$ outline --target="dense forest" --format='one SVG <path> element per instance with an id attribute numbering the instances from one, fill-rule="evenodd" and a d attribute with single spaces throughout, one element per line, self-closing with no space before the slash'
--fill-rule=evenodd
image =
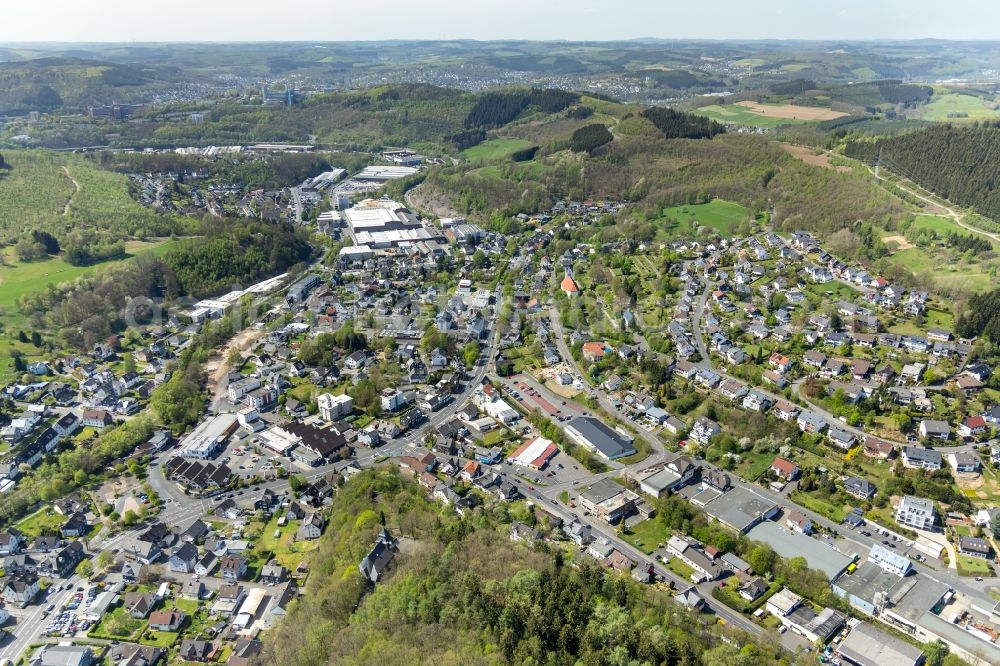
<path id="1" fill-rule="evenodd" d="M 960 336 L 969 338 L 983 335 L 987 337 L 995 344 L 1000 344 L 1000 288 L 992 291 L 972 296 L 959 315 L 956 321 L 956 331 Z"/>
<path id="2" fill-rule="evenodd" d="M 613 135 L 604 124 L 597 123 L 580 128 L 573 133 L 571 141 L 571 149 L 576 152 L 585 152 L 593 154 L 596 149 L 613 140 Z"/>
<path id="3" fill-rule="evenodd" d="M 650 107 L 642 112 L 642 116 L 648 119 L 669 139 L 681 138 L 694 139 L 710 138 L 714 136 L 725 132 L 725 127 L 717 122 L 708 118 L 687 113 L 670 108 L 658 107 Z"/>
<path id="4" fill-rule="evenodd" d="M 469 112 L 465 122 L 465 128 L 494 128 L 506 125 L 531 106 L 544 113 L 558 113 L 581 99 L 578 94 L 556 89 L 533 89 L 529 91 L 508 91 L 488 92 L 479 96 L 476 103 Z"/>
<path id="5" fill-rule="evenodd" d="M 687 666 L 731 664 L 762 666 L 791 663 L 774 641 L 765 642 L 715 626 L 713 618 L 690 613 L 674 603 L 669 592 L 641 586 L 626 575 L 617 575 L 585 560 L 573 565 L 544 545 L 535 550 L 509 542 L 504 525 L 516 517 L 549 532 L 553 527 L 526 505 L 500 505 L 459 516 L 428 501 L 416 483 L 402 480 L 394 468 L 380 468 L 355 476 L 338 493 L 331 508 L 329 527 L 311 561 L 306 591 L 279 627 L 268 635 L 260 663 L 294 666 L 319 666 L 331 663 L 380 666 L 514 664 L 534 665 L 617 664 L 640 666 Z M 391 578 L 368 590 L 356 568 L 383 524 L 403 541 Z"/>
<path id="6" fill-rule="evenodd" d="M 39 329 L 58 330 L 66 343 L 77 348 L 88 346 L 124 328 L 130 318 L 140 323 L 151 320 L 161 300 L 173 300 L 183 296 L 202 297 L 229 290 L 234 284 L 246 285 L 270 275 L 281 273 L 296 264 L 309 259 L 311 250 L 306 233 L 289 225 L 276 225 L 239 221 L 206 225 L 199 237 L 185 240 L 161 257 L 143 255 L 130 262 L 109 267 L 71 282 L 24 296 L 18 305 Z"/>
<path id="7" fill-rule="evenodd" d="M 881 157 L 881 164 L 890 170 L 908 178 L 936 194 L 960 205 L 972 208 L 989 217 L 1000 220 L 1000 128 L 989 126 L 959 127 L 941 124 L 914 132 L 872 140 L 858 139 L 848 142 L 845 151 L 847 156 L 874 163 Z"/>

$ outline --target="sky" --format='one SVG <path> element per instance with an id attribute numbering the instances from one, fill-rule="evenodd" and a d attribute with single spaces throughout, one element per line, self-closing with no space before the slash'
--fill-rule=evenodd
<path id="1" fill-rule="evenodd" d="M 511 39 L 612 40 L 644 37 L 718 39 L 1000 39 L 1000 1 L 983 0 L 838 0 L 829 3 L 806 0 L 563 0 L 295 0 L 288 2 L 253 0 L 168 0 L 164 2 L 96 0 L 0 0 L 0 42 L 287 41 L 342 41 L 400 39 Z"/>

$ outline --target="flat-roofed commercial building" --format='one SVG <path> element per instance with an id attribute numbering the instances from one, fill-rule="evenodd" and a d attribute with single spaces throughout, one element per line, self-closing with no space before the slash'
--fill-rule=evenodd
<path id="1" fill-rule="evenodd" d="M 226 440 L 236 428 L 238 423 L 236 414 L 220 414 L 199 424 L 197 428 L 181 442 L 179 454 L 183 457 L 188 458 L 208 459 L 213 458 L 223 449 Z"/>
<path id="2" fill-rule="evenodd" d="M 610 428 L 598 419 L 593 417 L 575 417 L 565 428 L 566 435 L 574 442 L 592 451 L 609 460 L 613 460 L 635 454 L 632 437 Z"/>
<path id="3" fill-rule="evenodd" d="M 924 653 L 916 647 L 877 629 L 867 622 L 861 622 L 854 627 L 843 641 L 837 651 L 841 659 L 854 666 L 921 666 L 925 661 Z"/>
<path id="4" fill-rule="evenodd" d="M 751 540 L 766 543 L 772 547 L 777 554 L 787 559 L 802 557 L 807 561 L 809 568 L 822 571 L 830 581 L 836 578 L 852 563 L 852 558 L 827 545 L 819 540 L 798 532 L 791 531 L 773 522 L 762 522 L 748 532 L 748 536 Z"/>
<path id="5" fill-rule="evenodd" d="M 736 487 L 705 503 L 704 510 L 708 515 L 730 528 L 745 533 L 763 521 L 773 520 L 779 514 L 779 507 L 773 502 L 752 490 L 741 487 Z"/>

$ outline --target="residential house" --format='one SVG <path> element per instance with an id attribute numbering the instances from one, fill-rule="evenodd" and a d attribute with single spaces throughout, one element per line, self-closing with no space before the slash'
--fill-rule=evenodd
<path id="1" fill-rule="evenodd" d="M 359 570 L 363 577 L 372 583 L 376 583 L 385 575 L 391 564 L 398 549 L 396 540 L 384 527 L 379 533 L 375 544 L 372 549 L 359 564 Z"/>
<path id="2" fill-rule="evenodd" d="M 904 495 L 900 502 L 895 513 L 896 521 L 902 525 L 919 529 L 929 529 L 933 528 L 936 518 L 933 500 L 908 495 Z"/>
<path id="3" fill-rule="evenodd" d="M 876 493 L 876 486 L 867 480 L 857 476 L 850 476 L 844 482 L 844 489 L 847 493 L 860 500 L 870 500 Z"/>
<path id="4" fill-rule="evenodd" d="M 246 557 L 240 555 L 228 554 L 221 559 L 220 566 L 220 576 L 225 580 L 232 583 L 242 579 L 245 575 L 248 567 L 248 561 Z"/>
<path id="5" fill-rule="evenodd" d="M 905 466 L 912 468 L 918 468 L 930 470 L 939 470 L 942 466 L 942 455 L 936 450 L 913 446 L 904 446 L 902 450 L 901 458 Z"/>
<path id="6" fill-rule="evenodd" d="M 177 632 L 185 621 L 186 617 L 184 613 L 174 610 L 162 610 L 153 612 L 149 616 L 149 629 L 162 632 Z"/>
<path id="7" fill-rule="evenodd" d="M 947 422 L 938 420 L 925 419 L 921 421 L 918 430 L 921 437 L 927 439 L 933 439 L 942 441 L 946 441 L 950 438 L 951 432 L 951 428 Z"/>
<path id="8" fill-rule="evenodd" d="M 801 472 L 799 466 L 792 462 L 782 457 L 776 457 L 769 469 L 778 477 L 787 481 L 792 481 L 798 478 Z"/>
<path id="9" fill-rule="evenodd" d="M 320 513 L 315 512 L 307 515 L 301 522 L 296 538 L 302 540 L 307 540 L 318 539 L 322 534 L 326 522 Z"/>

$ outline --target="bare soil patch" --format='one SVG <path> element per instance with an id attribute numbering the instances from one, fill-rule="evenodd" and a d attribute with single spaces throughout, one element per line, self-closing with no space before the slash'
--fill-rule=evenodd
<path id="1" fill-rule="evenodd" d="M 893 235 L 882 238 L 883 244 L 895 243 L 896 247 L 895 251 L 905 250 L 914 247 L 906 238 L 901 235 Z"/>
<path id="2" fill-rule="evenodd" d="M 776 105 L 767 105 L 752 101 L 739 101 L 736 105 L 745 107 L 765 117 L 815 121 L 830 120 L 849 115 L 845 113 L 822 107 L 809 107 L 790 104 Z"/>
<path id="3" fill-rule="evenodd" d="M 850 171 L 850 167 L 843 165 L 836 166 L 831 163 L 828 153 L 815 154 L 813 149 L 803 146 L 798 146 L 784 143 L 780 143 L 780 147 L 797 159 L 811 165 L 834 170 L 841 173 Z"/>
<path id="4" fill-rule="evenodd" d="M 456 211 L 447 195 L 429 186 L 425 182 L 409 190 L 404 197 L 406 203 L 412 208 L 428 212 L 439 217 L 465 217 Z"/>

